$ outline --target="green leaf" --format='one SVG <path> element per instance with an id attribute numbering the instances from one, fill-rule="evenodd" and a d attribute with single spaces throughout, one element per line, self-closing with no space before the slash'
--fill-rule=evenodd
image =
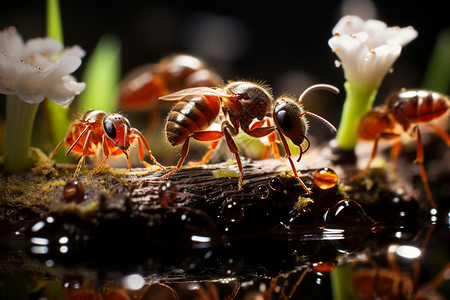
<path id="1" fill-rule="evenodd" d="M 111 113 L 116 111 L 117 105 L 116 96 L 118 84 L 120 77 L 120 41 L 114 35 L 106 34 L 99 41 L 94 51 L 88 60 L 86 66 L 83 80 L 86 84 L 86 88 L 79 98 L 78 106 L 79 110 L 84 111 L 91 109 L 97 109 Z"/>

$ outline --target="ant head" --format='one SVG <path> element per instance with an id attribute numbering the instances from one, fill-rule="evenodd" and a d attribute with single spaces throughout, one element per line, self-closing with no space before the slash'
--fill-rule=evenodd
<path id="1" fill-rule="evenodd" d="M 119 114 L 110 114 L 103 119 L 103 128 L 105 133 L 108 137 L 113 143 L 114 145 L 122 150 L 126 150 L 130 147 L 129 136 L 131 127 L 129 122 L 126 118 Z"/>
<path id="2" fill-rule="evenodd" d="M 303 112 L 303 108 L 298 103 L 293 100 L 288 98 L 283 97 L 276 100 L 274 108 L 273 115 L 273 119 L 278 129 L 296 145 L 300 147 L 304 140 L 307 133 L 308 126 L 306 118 L 302 117 Z"/>

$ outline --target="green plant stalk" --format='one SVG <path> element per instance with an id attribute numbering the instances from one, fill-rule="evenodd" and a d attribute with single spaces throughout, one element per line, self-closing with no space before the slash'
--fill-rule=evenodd
<path id="1" fill-rule="evenodd" d="M 46 98 L 44 104 L 48 113 L 50 126 L 49 131 L 54 145 L 57 145 L 65 136 L 67 129 L 70 124 L 70 121 L 67 108 L 61 106 L 53 102 Z M 47 0 L 47 36 L 56 39 L 63 45 L 63 36 L 62 21 L 60 11 L 59 0 Z M 70 158 L 66 157 L 63 152 L 59 152 L 54 157 L 55 160 L 62 162 L 69 162 Z"/>
<path id="2" fill-rule="evenodd" d="M 357 298 L 352 288 L 351 284 L 351 280 L 353 273 L 353 267 L 349 263 L 345 265 L 337 266 L 330 274 L 331 278 L 332 292 L 334 300 L 352 300 Z"/>
<path id="3" fill-rule="evenodd" d="M 424 88 L 440 92 L 445 94 L 449 92 L 450 84 L 450 28 L 447 28 L 440 33 L 437 39 L 425 73 L 424 80 L 422 85 Z"/>
<path id="4" fill-rule="evenodd" d="M 29 104 L 23 101 L 16 95 L 7 95 L 6 112 L 6 131 L 4 155 L 4 167 L 7 172 L 14 173 L 18 173 L 23 172 L 30 168 L 29 151 L 34 120 L 39 104 Z"/>
<path id="5" fill-rule="evenodd" d="M 346 92 L 346 98 L 344 105 L 340 123 L 337 133 L 336 139 L 338 147 L 343 150 L 353 150 L 355 147 L 358 140 L 358 136 L 357 132 L 359 124 L 363 116 L 371 109 L 379 87 L 370 87 L 362 88 L 347 81 L 346 81 L 344 85 Z"/>
<path id="6" fill-rule="evenodd" d="M 120 73 L 120 50 L 121 46 L 118 38 L 110 34 L 106 34 L 100 39 L 86 65 L 83 80 L 86 84 L 86 88 L 78 99 L 78 110 L 85 111 L 89 109 L 99 109 L 111 113 L 116 111 L 117 107 L 117 87 L 119 83 Z"/>
<path id="7" fill-rule="evenodd" d="M 51 37 L 59 41 L 63 44 L 63 36 L 62 23 L 60 11 L 59 1 L 57 0 L 47 0 L 47 36 Z"/>

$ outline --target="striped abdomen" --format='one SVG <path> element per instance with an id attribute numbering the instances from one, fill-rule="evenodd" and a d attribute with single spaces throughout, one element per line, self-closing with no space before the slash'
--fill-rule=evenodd
<path id="1" fill-rule="evenodd" d="M 423 90 L 408 90 L 393 95 L 387 102 L 388 107 L 393 111 L 395 118 L 405 120 L 410 123 L 417 123 L 428 122 L 446 114 L 449 109 L 450 101 L 443 95 L 435 92 Z"/>
<path id="2" fill-rule="evenodd" d="M 221 103 L 219 97 L 215 96 L 210 96 L 190 95 L 182 98 L 173 108 L 169 114 L 166 125 L 166 135 L 169 142 L 173 147 L 185 141 L 189 134 L 207 129 L 214 121 L 219 114 Z"/>

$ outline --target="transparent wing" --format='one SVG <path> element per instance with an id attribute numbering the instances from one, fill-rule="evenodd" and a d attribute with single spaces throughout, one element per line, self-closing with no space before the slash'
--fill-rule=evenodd
<path id="1" fill-rule="evenodd" d="M 231 97 L 232 95 L 224 90 L 220 88 L 200 87 L 196 87 L 192 88 L 189 88 L 178 91 L 158 98 L 161 100 L 168 101 L 177 101 L 186 96 L 197 95 L 205 95 L 223 97 Z"/>

